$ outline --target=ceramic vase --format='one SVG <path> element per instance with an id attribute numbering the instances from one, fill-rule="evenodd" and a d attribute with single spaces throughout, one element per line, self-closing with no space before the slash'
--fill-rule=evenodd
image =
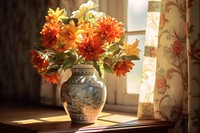
<path id="1" fill-rule="evenodd" d="M 70 116 L 72 122 L 75 123 L 84 124 L 88 124 L 95 123 L 104 106 L 106 99 L 106 95 L 107 93 L 105 84 L 98 78 L 97 77 L 95 73 L 95 70 L 92 65 L 76 65 L 71 68 L 72 74 L 72 76 L 65 82 L 63 84 L 61 88 L 61 98 L 63 106 L 65 110 Z"/>

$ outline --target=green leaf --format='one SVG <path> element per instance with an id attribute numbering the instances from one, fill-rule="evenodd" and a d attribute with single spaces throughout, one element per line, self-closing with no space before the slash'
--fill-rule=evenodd
<path id="1" fill-rule="evenodd" d="M 121 38 L 119 42 L 118 41 L 119 45 L 123 46 L 124 45 L 125 35 L 125 33 Z"/>
<path id="2" fill-rule="evenodd" d="M 121 50 L 121 48 L 118 49 L 118 50 L 113 53 L 113 55 L 114 55 L 118 54 Z"/>
<path id="3" fill-rule="evenodd" d="M 62 67 L 64 70 L 73 66 L 75 61 L 76 61 L 76 56 L 71 56 L 67 58 L 66 58 L 63 63 L 63 67 Z"/>
<path id="4" fill-rule="evenodd" d="M 103 66 L 105 71 L 109 73 L 113 73 L 113 69 L 112 66 L 111 66 L 108 64 L 104 63 Z"/>
<path id="5" fill-rule="evenodd" d="M 49 61 L 55 62 L 57 64 L 61 65 L 63 63 L 64 59 L 64 53 L 56 53 L 55 56 Z"/>
<path id="6" fill-rule="evenodd" d="M 58 47 L 63 49 L 64 48 L 64 44 L 63 46 L 60 40 L 57 45 L 58 45 Z"/>
<path id="7" fill-rule="evenodd" d="M 65 54 L 65 55 L 70 56 L 75 56 L 73 52 L 69 51 L 68 50 Z"/>
<path id="8" fill-rule="evenodd" d="M 140 60 L 140 58 L 134 55 L 129 55 L 131 56 L 122 56 L 121 58 L 124 60 Z"/>
<path id="9" fill-rule="evenodd" d="M 114 43 L 109 47 L 108 51 L 114 53 L 112 54 L 116 54 L 120 52 L 120 48 L 118 44 L 119 43 Z"/>
<path id="10" fill-rule="evenodd" d="M 59 65 L 50 65 L 48 68 L 48 72 L 53 72 L 57 71 L 60 67 Z"/>
<path id="11" fill-rule="evenodd" d="M 98 65 L 96 60 L 93 60 L 93 65 L 94 67 L 97 71 L 99 75 L 99 77 L 102 77 L 102 75 L 99 65 Z"/>
<path id="12" fill-rule="evenodd" d="M 68 68 L 71 68 L 73 66 L 73 62 L 66 62 L 64 63 L 62 68 L 65 70 Z"/>
<path id="13" fill-rule="evenodd" d="M 109 56 L 111 57 L 105 57 L 103 60 L 103 62 L 110 65 L 110 66 L 115 63 L 114 59 L 112 57 L 114 56 Z"/>

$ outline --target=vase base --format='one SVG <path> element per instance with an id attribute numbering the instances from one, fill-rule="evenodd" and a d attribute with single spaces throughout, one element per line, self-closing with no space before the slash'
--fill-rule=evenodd
<path id="1" fill-rule="evenodd" d="M 72 123 L 83 124 L 92 124 L 96 122 L 97 118 L 97 116 L 93 116 L 92 114 L 92 116 L 88 116 L 76 114 L 74 115 L 75 114 L 71 115 L 70 116 Z"/>

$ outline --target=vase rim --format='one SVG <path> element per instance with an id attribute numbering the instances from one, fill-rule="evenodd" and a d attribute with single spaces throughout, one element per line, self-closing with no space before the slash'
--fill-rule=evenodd
<path id="1" fill-rule="evenodd" d="M 74 64 L 72 68 L 94 68 L 93 65 L 85 64 L 76 64 L 75 66 Z"/>

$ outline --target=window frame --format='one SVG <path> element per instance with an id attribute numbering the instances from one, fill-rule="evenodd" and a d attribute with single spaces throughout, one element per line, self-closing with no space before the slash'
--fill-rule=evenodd
<path id="1" fill-rule="evenodd" d="M 116 77 L 115 75 L 111 74 L 105 73 L 105 76 L 103 80 L 107 87 L 107 93 L 108 93 L 106 102 L 105 109 L 121 111 L 128 112 L 137 112 L 138 102 L 139 98 L 139 94 L 128 94 L 126 90 L 126 76 L 124 77 Z M 99 8 L 98 6 L 98 10 L 107 14 L 117 19 L 118 21 L 123 23 L 125 28 L 127 29 L 127 4 L 127 0 L 99 0 L 98 2 Z M 131 35 L 143 35 L 145 36 L 146 29 L 142 30 L 132 31 L 126 31 L 126 36 Z"/>

